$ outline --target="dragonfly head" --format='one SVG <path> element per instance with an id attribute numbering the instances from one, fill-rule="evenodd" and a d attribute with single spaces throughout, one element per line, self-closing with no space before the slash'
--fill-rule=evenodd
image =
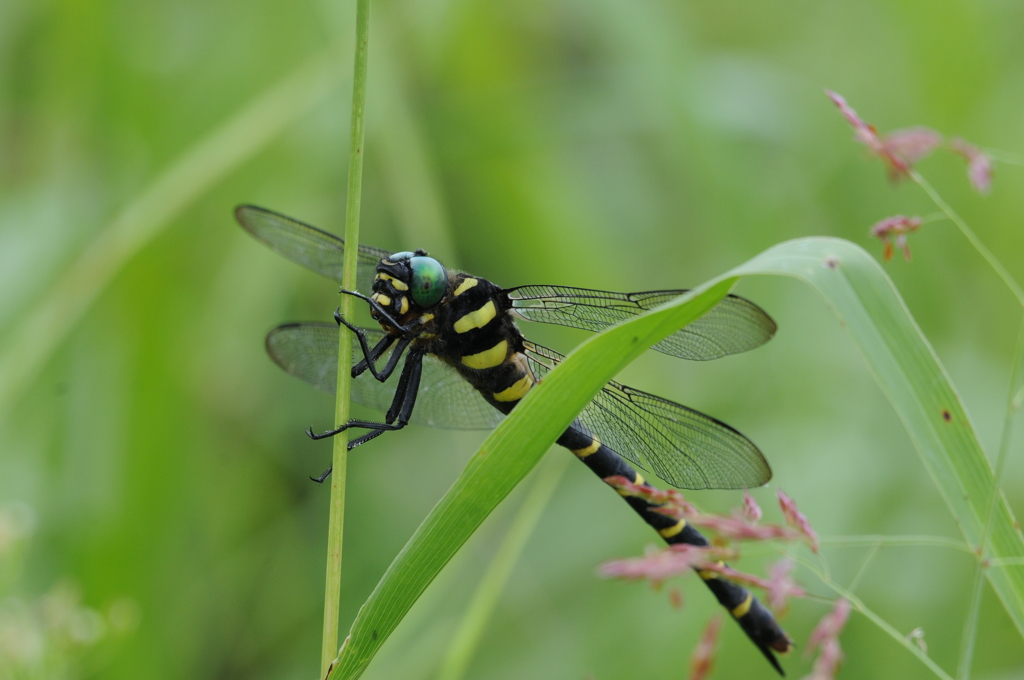
<path id="1" fill-rule="evenodd" d="M 428 256 L 426 251 L 418 250 L 414 252 L 403 251 L 381 259 L 377 265 L 371 298 L 396 318 L 400 319 L 411 313 L 418 314 L 437 305 L 444 296 L 448 285 L 447 271 L 439 261 Z"/>

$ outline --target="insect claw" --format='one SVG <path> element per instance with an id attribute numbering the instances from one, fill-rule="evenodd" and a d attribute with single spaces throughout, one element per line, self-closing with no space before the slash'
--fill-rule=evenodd
<path id="1" fill-rule="evenodd" d="M 340 312 L 340 305 L 335 311 L 333 315 L 336 322 L 340 326 L 343 322 L 343 318 Z"/>
<path id="2" fill-rule="evenodd" d="M 333 465 L 329 467 L 318 478 L 310 477 L 310 479 L 318 484 L 322 484 L 331 473 L 333 469 Z"/>

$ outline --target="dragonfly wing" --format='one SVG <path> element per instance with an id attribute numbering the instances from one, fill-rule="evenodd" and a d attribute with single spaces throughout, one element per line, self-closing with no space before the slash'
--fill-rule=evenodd
<path id="1" fill-rule="evenodd" d="M 673 486 L 689 489 L 731 489 L 761 486 L 771 478 L 770 467 L 758 448 L 742 434 L 718 420 L 682 405 L 613 381 L 608 383 L 580 413 L 572 427 L 597 437 L 601 442 L 634 464 L 649 469 Z M 526 354 L 537 379 L 541 379 L 564 358 L 557 352 L 527 341 Z"/>
<path id="2" fill-rule="evenodd" d="M 494 408 L 452 368 L 430 354 L 423 359 L 423 369 L 418 397 L 410 422 L 431 427 L 450 429 L 492 429 L 505 417 Z M 334 324 L 297 323 L 281 325 L 269 332 L 266 341 L 267 353 L 285 371 L 328 393 L 335 394 L 337 376 L 338 326 Z M 367 371 L 352 381 L 352 401 L 385 413 L 390 408 L 398 378 L 382 384 Z M 384 336 L 383 330 L 363 329 L 372 347 Z M 390 354 L 391 349 L 377 361 L 382 367 Z"/>
<path id="3" fill-rule="evenodd" d="M 635 316 L 684 294 L 687 290 L 675 290 L 623 293 L 558 286 L 539 285 L 514 288 L 504 291 L 512 301 L 514 313 L 527 320 L 597 331 Z M 741 297 L 729 295 L 702 317 L 653 346 L 655 350 L 688 360 L 710 360 L 756 348 L 771 339 L 777 328 L 770 316 L 755 304 Z"/>
<path id="4" fill-rule="evenodd" d="M 237 206 L 235 213 L 237 221 L 253 236 L 287 258 L 313 271 L 340 283 L 342 279 L 344 252 L 345 245 L 344 240 L 330 233 L 269 210 L 249 205 Z M 385 251 L 367 246 L 359 246 L 357 288 L 368 293 L 371 288 L 378 261 L 390 254 Z"/>

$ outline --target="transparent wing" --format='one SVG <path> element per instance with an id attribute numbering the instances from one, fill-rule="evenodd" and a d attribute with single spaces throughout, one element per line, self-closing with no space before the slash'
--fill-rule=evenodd
<path id="1" fill-rule="evenodd" d="M 650 470 L 673 486 L 689 489 L 731 489 L 762 486 L 772 477 L 770 467 L 758 448 L 748 439 L 726 424 L 692 409 L 613 381 L 608 383 L 582 411 L 571 427 L 596 437 L 604 444 L 634 464 Z M 526 342 L 526 354 L 536 378 L 541 379 L 565 357 L 556 352 L 531 342 Z"/>
<path id="2" fill-rule="evenodd" d="M 493 429 L 505 416 L 495 409 L 451 367 L 428 354 L 423 361 L 423 369 L 417 401 L 411 417 L 411 423 L 445 429 Z M 328 393 L 335 394 L 337 372 L 338 326 L 334 324 L 298 323 L 282 325 L 270 331 L 266 339 L 268 355 L 285 371 Z M 398 379 L 398 372 L 386 383 L 379 382 L 367 371 L 353 381 L 352 399 L 360 404 L 385 413 L 390 407 Z M 372 347 L 385 335 L 382 330 L 363 329 Z M 390 350 L 377 362 L 382 367 L 390 354 Z"/>
<path id="3" fill-rule="evenodd" d="M 687 292 L 683 290 L 673 290 L 632 293 L 623 293 L 557 286 L 536 285 L 514 288 L 505 291 L 513 303 L 513 309 L 521 317 L 528 320 L 596 331 L 642 313 Z M 709 360 L 754 349 L 772 338 L 777 328 L 770 316 L 755 304 L 741 297 L 729 295 L 704 316 L 653 346 L 655 350 L 688 360 Z"/>
<path id="4" fill-rule="evenodd" d="M 345 245 L 344 240 L 330 233 L 277 213 L 251 205 L 241 205 L 234 210 L 237 221 L 253 236 L 287 258 L 313 271 L 341 283 L 342 277 L 344 251 Z M 380 249 L 360 245 L 358 257 L 357 289 L 369 294 L 378 261 L 391 253 Z"/>

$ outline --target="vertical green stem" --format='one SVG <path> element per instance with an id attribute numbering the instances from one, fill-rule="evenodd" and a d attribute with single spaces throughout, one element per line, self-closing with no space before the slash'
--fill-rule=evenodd
<path id="1" fill-rule="evenodd" d="M 957 674 L 957 680 L 969 680 L 971 671 L 980 615 L 980 609 L 985 579 L 985 569 L 980 563 L 975 566 L 975 574 L 968 611 L 963 630 L 962 635 Z"/>
<path id="2" fill-rule="evenodd" d="M 369 0 L 356 0 L 356 37 L 350 134 L 350 149 L 347 187 L 343 289 L 356 290 L 359 221 L 362 179 L 369 15 Z M 342 432 L 333 438 L 333 469 L 331 477 L 331 490 L 321 668 L 321 678 L 326 676 L 338 651 L 338 632 L 347 457 L 348 433 Z M 337 424 L 346 423 L 349 419 L 352 352 L 352 333 L 342 326 L 340 331 L 335 420 Z M 354 311 L 354 297 L 344 294 L 341 299 L 341 313 L 346 318 L 352 318 Z"/>

